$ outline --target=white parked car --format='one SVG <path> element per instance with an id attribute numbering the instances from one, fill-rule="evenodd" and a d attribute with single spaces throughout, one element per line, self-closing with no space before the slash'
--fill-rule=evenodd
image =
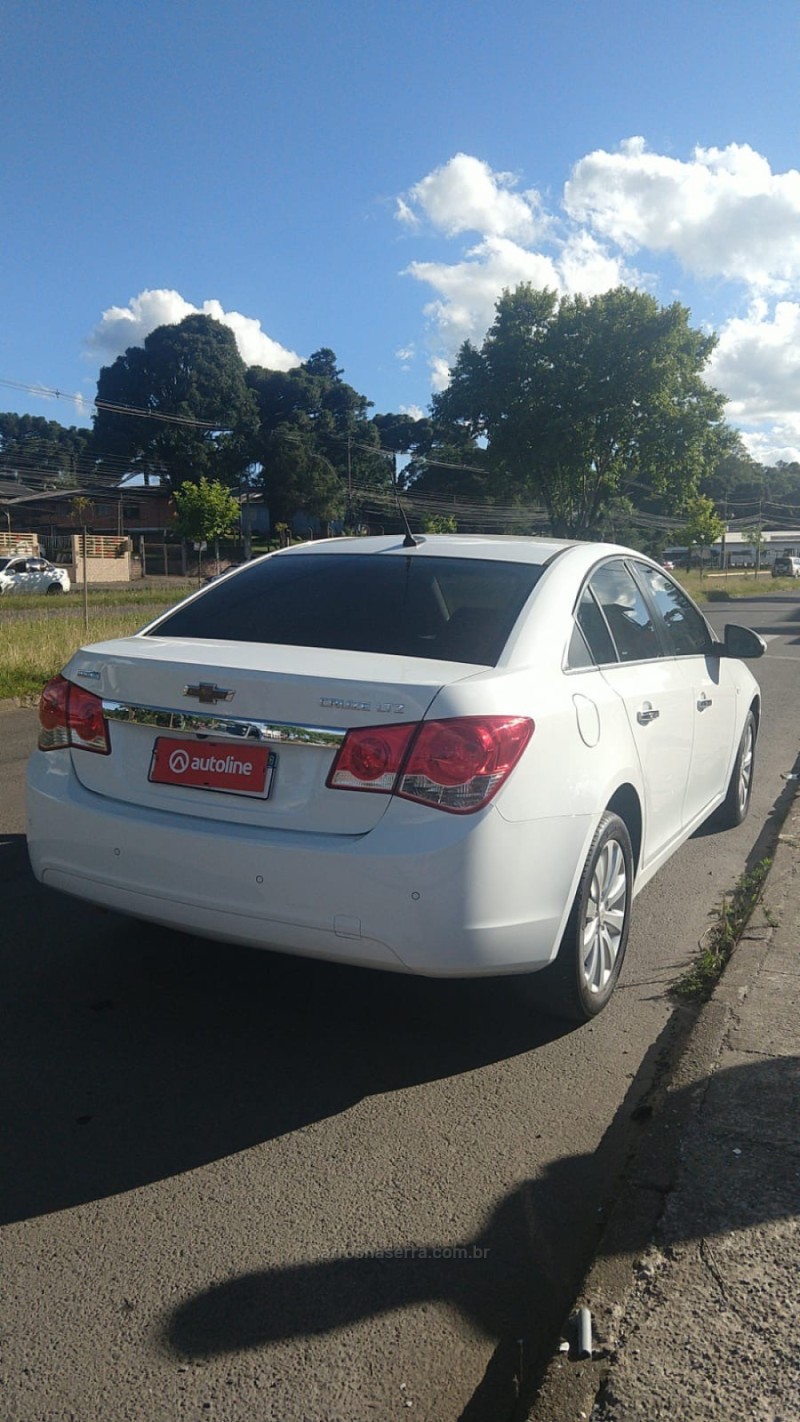
<path id="1" fill-rule="evenodd" d="M 57 594 L 69 592 L 71 587 L 69 574 L 65 568 L 55 566 L 42 557 L 27 556 L 0 556 L 0 594 L 26 592 Z"/>
<path id="2" fill-rule="evenodd" d="M 617 546 L 502 537 L 384 537 L 317 541 L 266 556 L 199 591 L 138 634 L 81 649 L 41 694 L 39 747 L 29 764 L 29 849 L 35 875 L 51 887 L 145 919 L 216 939 L 423 975 L 537 974 L 531 983 L 550 1008 L 581 1021 L 601 1011 L 614 989 L 626 949 L 633 896 L 714 810 L 728 826 L 741 822 L 750 802 L 760 704 L 758 685 L 739 658 L 761 656 L 765 645 L 754 632 L 731 625 L 722 644 L 678 584 L 653 561 Z"/>

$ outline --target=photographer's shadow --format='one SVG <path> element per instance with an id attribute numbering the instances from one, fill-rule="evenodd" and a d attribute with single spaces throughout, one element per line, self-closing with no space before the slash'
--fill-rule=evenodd
<path id="1" fill-rule="evenodd" d="M 551 1319 L 565 1317 L 579 1288 L 586 1262 L 598 1244 L 596 1219 L 588 1218 L 585 1204 L 601 1187 L 613 1125 L 596 1153 L 562 1159 L 500 1202 L 476 1237 L 467 1240 L 395 1241 L 379 1254 L 331 1258 L 283 1269 L 256 1271 L 213 1286 L 184 1301 L 164 1319 L 162 1341 L 171 1352 L 187 1358 L 204 1358 L 321 1334 L 395 1310 L 439 1302 L 451 1305 L 498 1346 L 496 1358 L 505 1357 L 488 1395 L 479 1388 L 488 1416 L 519 1380 L 514 1378 L 522 1345 L 529 1370 L 522 1389 L 531 1392 L 554 1343 Z M 680 1208 L 668 1208 L 661 1225 L 663 1240 L 672 1243 L 721 1235 L 800 1214 L 800 1187 L 793 1153 L 773 1165 L 765 1180 L 763 1150 L 771 1151 L 786 1122 L 786 1103 L 800 1098 L 800 1060 L 792 1058 L 762 1059 L 716 1072 L 707 1088 L 714 1111 L 711 1128 L 696 1123 L 697 1085 L 668 1097 L 671 1128 L 685 1131 L 687 1168 L 702 1170 L 703 1190 L 693 1192 Z M 599 1253 L 640 1253 L 650 1241 L 635 1211 L 599 1242 Z M 763 1142 L 741 1123 L 756 1119 L 762 1124 Z M 745 1146 L 731 1155 L 737 1128 Z M 476 1408 L 464 1416 L 485 1416 L 476 1394 Z M 660 1129 L 657 1116 L 649 1129 Z"/>

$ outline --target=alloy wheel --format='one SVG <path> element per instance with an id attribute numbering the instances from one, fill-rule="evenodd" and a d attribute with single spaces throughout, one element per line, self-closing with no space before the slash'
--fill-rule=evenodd
<path id="1" fill-rule="evenodd" d="M 628 878 L 626 861 L 621 844 L 611 837 L 602 847 L 594 864 L 590 889 L 584 918 L 582 938 L 582 972 L 586 988 L 592 995 L 602 992 L 612 976 L 623 939 L 628 897 Z"/>
<path id="2" fill-rule="evenodd" d="M 748 722 L 745 734 L 745 739 L 740 755 L 738 793 L 738 809 L 743 818 L 750 796 L 754 759 L 754 730 L 752 722 Z"/>

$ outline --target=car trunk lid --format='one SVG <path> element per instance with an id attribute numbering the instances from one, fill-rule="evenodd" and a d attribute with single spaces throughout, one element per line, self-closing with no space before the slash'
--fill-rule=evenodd
<path id="1" fill-rule="evenodd" d="M 261 644 L 247 646 L 247 666 L 243 668 L 241 644 L 170 639 L 149 635 L 96 645 L 77 653 L 64 671 L 67 678 L 103 699 L 109 722 L 111 753 L 107 756 L 72 750 L 74 769 L 85 788 L 116 800 L 174 813 L 285 830 L 350 834 L 366 833 L 384 815 L 389 799 L 377 793 L 344 794 L 325 786 L 343 732 L 353 727 L 421 720 L 442 685 L 475 673 L 462 664 L 344 651 Z"/>

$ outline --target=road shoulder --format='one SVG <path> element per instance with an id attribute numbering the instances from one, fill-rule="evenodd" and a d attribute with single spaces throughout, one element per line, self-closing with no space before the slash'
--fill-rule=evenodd
<path id="1" fill-rule="evenodd" d="M 800 1260 L 800 1124 L 796 1108 L 800 1088 L 800 808 L 796 799 L 782 829 L 764 896 L 710 1001 L 703 1008 L 683 1053 L 638 1142 L 597 1257 L 575 1307 L 592 1311 L 593 1357 L 582 1362 L 563 1352 L 550 1365 L 530 1416 L 533 1422 L 556 1422 L 591 1417 L 592 1422 L 652 1422 L 664 1418 L 706 1422 L 709 1417 L 777 1419 L 796 1415 L 800 1404 L 800 1360 L 796 1345 L 796 1282 Z"/>

